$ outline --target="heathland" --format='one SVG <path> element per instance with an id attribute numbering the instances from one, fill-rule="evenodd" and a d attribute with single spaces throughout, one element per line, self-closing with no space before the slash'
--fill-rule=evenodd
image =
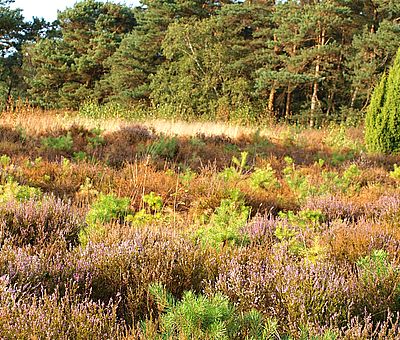
<path id="1" fill-rule="evenodd" d="M 207 123 L 192 124 L 160 121 L 135 122 L 115 119 L 91 119 L 72 112 L 48 112 L 21 108 L 1 114 L 0 127 L 0 337 L 5 338 L 104 338 L 254 339 L 311 338 L 319 339 L 394 339 L 399 337 L 398 312 L 400 307 L 399 232 L 400 190 L 400 156 L 366 153 L 362 129 L 335 125 L 313 129 L 276 124 L 258 129 Z"/>
<path id="2" fill-rule="evenodd" d="M 26 22 L 21 10 L 11 9 L 12 0 L 0 0 L 0 339 L 400 339 L 400 283 L 400 6 L 397 1 L 377 0 L 264 1 L 144 0 L 138 9 L 111 2 L 84 0 L 58 14 L 58 20 L 52 23 L 36 18 Z"/>

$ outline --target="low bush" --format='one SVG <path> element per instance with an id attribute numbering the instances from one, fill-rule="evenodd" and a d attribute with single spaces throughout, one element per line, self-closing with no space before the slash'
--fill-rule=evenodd
<path id="1" fill-rule="evenodd" d="M 45 196 L 42 200 L 30 199 L 24 202 L 20 202 L 12 200 L 0 205 L 0 239 L 1 243 L 7 241 L 19 246 L 26 245 L 38 245 L 51 244 L 58 240 L 63 240 L 71 245 L 75 245 L 78 240 L 78 235 L 81 229 L 85 227 L 85 223 L 81 213 L 80 213 L 72 206 L 70 202 L 65 202 L 58 198 L 50 196 Z"/>
<path id="2" fill-rule="evenodd" d="M 202 295 L 196 295 L 190 291 L 185 291 L 181 301 L 177 301 L 173 296 L 168 293 L 162 285 L 158 284 L 152 284 L 149 288 L 150 293 L 155 300 L 159 310 L 162 314 L 159 320 L 159 329 L 157 338 L 212 339 L 261 339 L 272 335 L 269 329 L 265 329 L 262 315 L 255 310 L 243 314 L 239 312 L 229 300 L 229 299 L 219 294 L 209 297 Z M 144 334 L 148 330 L 155 329 L 148 323 L 144 325 Z"/>
<path id="3" fill-rule="evenodd" d="M 111 302 L 107 304 L 96 303 L 85 297 L 79 297 L 74 287 L 68 289 L 62 294 L 58 291 L 52 294 L 44 292 L 40 297 L 23 295 L 7 283 L 7 277 L 2 276 L 0 280 L 0 337 L 6 339 L 97 339 L 123 339 L 127 334 L 124 324 L 118 321 L 116 313 L 118 302 Z"/>

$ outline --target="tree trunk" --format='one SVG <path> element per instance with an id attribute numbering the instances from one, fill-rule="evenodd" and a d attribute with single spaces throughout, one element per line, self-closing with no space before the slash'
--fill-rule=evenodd
<path id="1" fill-rule="evenodd" d="M 288 86 L 286 100 L 285 114 L 285 118 L 288 119 L 290 116 L 291 100 L 292 94 L 292 90 L 290 86 Z"/>
<path id="2" fill-rule="evenodd" d="M 318 96 L 319 86 L 319 81 L 321 66 L 321 57 L 322 56 L 318 55 L 316 61 L 315 71 L 314 74 L 315 78 L 313 84 L 313 88 L 311 102 L 311 109 L 310 126 L 313 127 L 315 122 L 314 121 L 314 115 L 317 108 L 317 106 L 319 102 Z M 320 50 L 321 48 L 325 43 L 325 30 L 322 30 L 322 31 L 318 39 L 318 44 L 317 49 Z"/>
<path id="3" fill-rule="evenodd" d="M 351 101 L 350 107 L 353 109 L 354 107 L 358 92 L 359 88 L 358 89 L 358 85 L 353 92 L 352 96 Z"/>
<path id="4" fill-rule="evenodd" d="M 274 104 L 276 91 L 275 84 L 274 84 L 271 88 L 269 96 L 268 105 L 268 110 L 269 114 L 274 114 Z"/>

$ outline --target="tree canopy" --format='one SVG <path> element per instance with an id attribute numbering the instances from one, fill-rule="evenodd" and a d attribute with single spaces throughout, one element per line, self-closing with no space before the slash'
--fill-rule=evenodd
<path id="1" fill-rule="evenodd" d="M 208 115 L 224 118 L 239 113 L 256 117 L 267 115 L 274 119 L 284 119 L 314 125 L 326 120 L 340 120 L 350 112 L 362 112 L 369 103 L 372 89 L 393 60 L 400 43 L 400 5 L 393 1 L 385 0 L 352 1 L 344 0 L 279 1 L 249 0 L 243 2 L 192 0 L 145 0 L 142 7 L 132 8 L 125 5 L 89 0 L 82 0 L 59 14 L 57 22 L 51 25 L 40 19 L 25 23 L 20 10 L 10 10 L 10 0 L 0 1 L 0 80 L 3 84 L 2 97 L 17 96 L 26 97 L 33 104 L 41 107 L 78 108 L 88 101 L 101 105 L 109 102 L 130 106 L 139 104 L 174 115 Z"/>

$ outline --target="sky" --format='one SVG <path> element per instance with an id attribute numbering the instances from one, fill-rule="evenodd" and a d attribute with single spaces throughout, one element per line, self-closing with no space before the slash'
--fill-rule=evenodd
<path id="1" fill-rule="evenodd" d="M 23 10 L 23 14 L 26 20 L 30 20 L 33 16 L 42 18 L 42 17 L 48 21 L 54 21 L 57 17 L 57 10 L 63 10 L 68 7 L 72 7 L 78 0 L 15 0 L 11 7 L 14 8 L 19 8 Z M 139 5 L 139 0 L 124 0 L 120 1 L 112 1 L 126 4 L 134 7 Z"/>

